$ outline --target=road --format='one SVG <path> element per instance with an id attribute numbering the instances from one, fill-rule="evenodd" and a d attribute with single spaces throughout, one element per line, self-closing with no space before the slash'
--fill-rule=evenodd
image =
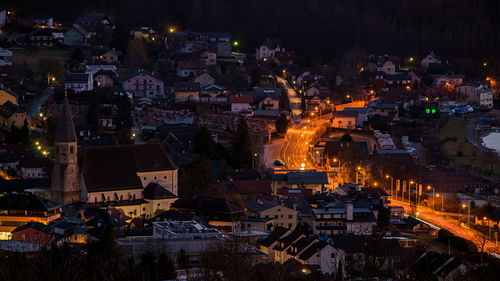
<path id="1" fill-rule="evenodd" d="M 462 237 L 468 240 L 473 242 L 477 246 L 479 251 L 481 251 L 481 247 L 483 242 L 482 235 L 476 231 L 468 228 L 453 217 L 459 217 L 459 214 L 455 213 L 451 213 L 435 211 L 430 208 L 421 206 L 416 207 L 414 206 L 410 207 L 410 206 L 407 202 L 403 202 L 398 200 L 391 199 L 391 205 L 398 206 L 403 206 L 407 213 L 412 212 L 418 212 L 417 217 L 421 219 L 439 227 L 447 230 L 458 236 Z M 495 241 L 486 241 L 484 248 L 484 252 L 489 248 L 496 248 Z"/>
<path id="2" fill-rule="evenodd" d="M 298 96 L 296 92 L 290 85 L 286 80 L 280 77 L 276 76 L 276 78 L 278 82 L 286 91 L 288 96 L 290 107 L 293 117 L 302 115 L 301 102 L 301 98 L 299 97 Z"/>
<path id="3" fill-rule="evenodd" d="M 45 101 L 48 97 L 54 93 L 54 91 L 53 87 L 49 87 L 42 91 L 42 92 L 40 96 L 36 97 L 30 106 L 28 110 L 28 115 L 32 118 L 38 118 L 41 108 L 41 106 Z"/>

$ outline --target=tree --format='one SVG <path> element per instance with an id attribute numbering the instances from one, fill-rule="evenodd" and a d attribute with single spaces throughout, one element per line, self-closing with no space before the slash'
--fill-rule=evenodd
<path id="1" fill-rule="evenodd" d="M 353 142 L 353 138 L 347 133 L 343 135 L 340 140 L 342 142 Z"/>
<path id="2" fill-rule="evenodd" d="M 76 61 L 80 63 L 84 61 L 85 57 L 84 53 L 83 52 L 80 48 L 76 48 L 73 52 L 71 58 Z"/>
<path id="3" fill-rule="evenodd" d="M 383 228 L 385 228 L 390 225 L 390 210 L 382 205 L 379 209 L 379 211 L 377 219 L 377 223 L 378 227 Z"/>
<path id="4" fill-rule="evenodd" d="M 164 253 L 162 251 L 159 258 L 157 263 L 159 272 L 158 273 L 160 280 L 171 280 L 176 278 L 176 273 L 174 263 L 171 258 Z"/>
<path id="5" fill-rule="evenodd" d="M 92 125 L 95 130 L 98 126 L 99 118 L 98 107 L 97 94 L 95 93 L 93 94 L 91 94 L 91 101 L 90 105 L 88 109 L 87 116 L 86 120 L 88 124 Z"/>
<path id="6" fill-rule="evenodd" d="M 180 191 L 182 196 L 191 196 L 195 194 L 200 194 L 207 188 L 215 182 L 214 174 L 211 168 L 210 160 L 204 155 L 200 155 L 191 161 L 192 162 L 183 166 L 181 169 L 180 184 L 181 186 Z"/>
<path id="7" fill-rule="evenodd" d="M 126 51 L 126 62 L 130 68 L 143 68 L 149 65 L 150 61 L 146 51 L 146 48 L 143 42 L 139 40 L 129 40 Z"/>
<path id="8" fill-rule="evenodd" d="M 247 123 L 244 117 L 240 117 L 238 121 L 237 127 L 233 134 L 232 139 L 232 161 L 233 167 L 238 168 L 244 168 L 248 169 L 252 166 L 252 162 L 251 145 L 248 127 Z"/>
<path id="9" fill-rule="evenodd" d="M 195 137 L 195 151 L 201 155 L 203 155 L 212 160 L 215 156 L 215 144 L 209 131 L 206 127 L 202 126 L 198 132 Z"/>
<path id="10" fill-rule="evenodd" d="M 278 133 L 284 134 L 287 132 L 288 126 L 288 121 L 285 115 L 284 114 L 280 114 L 278 118 L 276 120 L 276 129 Z"/>

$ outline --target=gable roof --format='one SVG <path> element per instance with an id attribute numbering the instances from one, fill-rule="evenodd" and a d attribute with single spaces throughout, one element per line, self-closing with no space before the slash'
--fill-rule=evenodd
<path id="1" fill-rule="evenodd" d="M 143 187 L 137 173 L 142 172 L 171 170 L 178 169 L 163 149 L 159 143 L 145 144 L 125 145 L 102 147 L 85 148 L 82 172 L 88 191 L 127 189 L 138 189 Z"/>
<path id="2" fill-rule="evenodd" d="M 177 196 L 168 190 L 164 187 L 158 184 L 158 183 L 151 182 L 144 188 L 143 193 L 143 198 L 146 199 L 160 199 L 177 198 Z"/>
<path id="3" fill-rule="evenodd" d="M 262 246 L 269 247 L 275 242 L 289 231 L 289 229 L 280 226 L 276 226 L 269 236 L 267 236 L 264 240 L 260 241 L 260 243 Z"/>
<path id="4" fill-rule="evenodd" d="M 280 205 L 275 202 L 273 202 L 265 200 L 257 200 L 259 201 L 248 203 L 244 207 L 251 211 L 256 213 L 260 213 Z"/>
<path id="5" fill-rule="evenodd" d="M 12 233 L 18 232 L 29 228 L 32 228 L 42 232 L 49 233 L 49 234 L 52 232 L 53 228 L 52 226 L 46 225 L 42 223 L 31 221 L 33 222 L 29 222 L 26 224 L 18 227 L 13 230 Z"/>
<path id="6" fill-rule="evenodd" d="M 253 102 L 253 96 L 248 94 L 245 94 L 241 95 L 232 95 L 228 98 L 230 98 L 230 103 L 247 103 L 249 104 Z"/>
<path id="7" fill-rule="evenodd" d="M 326 172 L 308 171 L 295 171 L 293 172 L 289 172 L 287 175 L 287 180 L 288 184 L 293 184 L 297 185 L 302 184 L 302 183 L 306 185 L 311 184 L 319 185 L 320 184 L 328 184 L 328 177 Z"/>
<path id="8" fill-rule="evenodd" d="M 144 73 L 145 74 L 155 78 L 162 81 L 163 83 L 163 79 L 159 76 L 147 71 L 140 69 L 136 72 L 123 77 L 121 80 L 122 82 L 127 80 Z"/>
<path id="9" fill-rule="evenodd" d="M 80 25 L 78 24 L 73 24 L 71 29 L 69 30 L 73 29 L 79 33 L 82 37 L 87 37 L 88 35 L 88 34 L 87 30 Z"/>
<path id="10" fill-rule="evenodd" d="M 14 193 L 10 193 L 0 197 L 0 210 L 15 210 L 38 211 L 49 211 L 58 208 L 60 205 L 56 203 L 42 198 L 36 195 L 29 193 L 22 193 L 18 194 Z"/>
<path id="11" fill-rule="evenodd" d="M 58 123 L 56 131 L 55 140 L 57 142 L 75 142 L 77 141 L 73 122 L 71 113 L 69 107 L 67 96 L 64 96 L 64 99 L 62 109 L 60 115 L 58 119 Z"/>
<path id="12" fill-rule="evenodd" d="M 299 255 L 299 258 L 302 260 L 306 261 L 319 251 L 326 247 L 329 244 L 323 241 L 319 241 L 310 246 L 303 252 Z"/>

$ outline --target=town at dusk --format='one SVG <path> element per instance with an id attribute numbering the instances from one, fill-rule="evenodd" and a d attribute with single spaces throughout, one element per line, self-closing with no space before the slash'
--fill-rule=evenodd
<path id="1" fill-rule="evenodd" d="M 500 0 L 140 0 L 0 0 L 0 281 L 477 281 L 500 281 Z"/>

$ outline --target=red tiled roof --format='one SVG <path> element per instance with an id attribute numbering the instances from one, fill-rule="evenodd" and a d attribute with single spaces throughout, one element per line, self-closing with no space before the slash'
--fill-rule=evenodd
<path id="1" fill-rule="evenodd" d="M 240 194 L 271 194 L 272 192 L 270 181 L 266 180 L 235 180 L 237 181 L 233 181 L 233 183 Z"/>
<path id="2" fill-rule="evenodd" d="M 233 95 L 231 96 L 230 97 L 230 103 L 252 103 L 253 101 L 253 96 L 251 95 Z"/>

